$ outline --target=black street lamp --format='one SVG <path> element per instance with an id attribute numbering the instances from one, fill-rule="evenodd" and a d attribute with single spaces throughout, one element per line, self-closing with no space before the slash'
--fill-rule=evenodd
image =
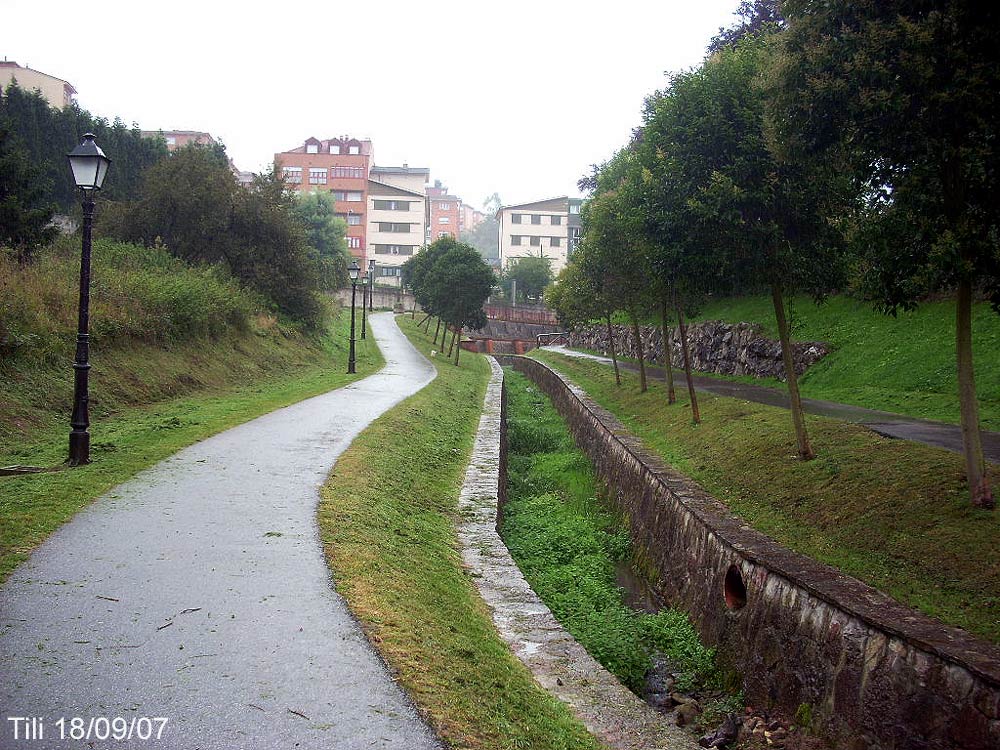
<path id="1" fill-rule="evenodd" d="M 87 133 L 80 144 L 68 156 L 75 183 L 83 192 L 83 212 L 81 268 L 80 275 L 77 342 L 74 364 L 74 398 L 69 445 L 69 465 L 74 466 L 90 463 L 89 452 L 89 413 L 88 409 L 89 393 L 89 295 L 91 268 L 92 225 L 95 205 L 93 197 L 95 191 L 100 190 L 111 162 L 95 142 L 93 134 Z"/>
<path id="2" fill-rule="evenodd" d="M 349 275 L 352 286 L 351 323 L 350 344 L 347 374 L 353 374 L 356 372 L 355 365 L 355 316 L 356 286 L 360 270 L 356 260 L 353 260 L 349 269 Z"/>
<path id="3" fill-rule="evenodd" d="M 361 335 L 360 337 L 362 340 L 366 339 L 366 326 L 367 286 L 368 278 L 367 275 L 361 278 L 362 290 L 362 316 Z"/>
<path id="4" fill-rule="evenodd" d="M 368 265 L 368 273 L 370 289 L 369 290 L 369 310 L 373 312 L 374 281 L 375 283 L 375 267 L 376 263 L 375 259 L 370 259 Z"/>

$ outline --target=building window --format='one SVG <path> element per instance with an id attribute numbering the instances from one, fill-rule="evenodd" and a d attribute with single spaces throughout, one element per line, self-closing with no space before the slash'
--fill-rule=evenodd
<path id="1" fill-rule="evenodd" d="M 446 216 L 440 216 L 437 221 L 441 224 L 449 224 L 450 222 L 450 217 Z"/>
<path id="2" fill-rule="evenodd" d="M 346 218 L 348 226 L 357 226 L 362 224 L 362 218 L 360 214 L 348 214 Z"/>
<path id="3" fill-rule="evenodd" d="M 453 236 L 453 234 L 449 232 L 445 231 L 442 231 L 438 233 L 438 237 L 441 238 L 446 237 Z"/>
<path id="4" fill-rule="evenodd" d="M 306 154 L 318 154 L 318 144 L 306 144 Z"/>
<path id="5" fill-rule="evenodd" d="M 166 136 L 165 139 L 168 146 L 175 146 L 176 144 L 176 137 L 174 136 Z"/>
<path id="6" fill-rule="evenodd" d="M 341 149 L 340 145 L 334 144 L 329 145 L 329 153 L 332 154 L 337 155 L 341 154 Z"/>
<path id="7" fill-rule="evenodd" d="M 411 223 L 387 222 L 378 222 L 378 230 L 382 232 L 408 233 L 410 231 Z"/>
<path id="8" fill-rule="evenodd" d="M 532 246 L 540 246 L 540 237 L 534 236 L 529 238 L 531 247 Z"/>
<path id="9" fill-rule="evenodd" d="M 561 247 L 561 237 L 550 237 L 550 247 Z"/>
<path id="10" fill-rule="evenodd" d="M 452 209 L 450 204 L 446 202 L 441 202 L 443 203 L 439 203 L 439 209 L 445 211 Z"/>
<path id="11" fill-rule="evenodd" d="M 374 246 L 376 255 L 400 255 L 407 256 L 412 255 L 414 246 L 406 245 L 391 245 L 377 244 Z"/>
<path id="12" fill-rule="evenodd" d="M 334 201 L 346 201 L 346 195 L 345 191 L 335 190 L 331 191 Z"/>
<path id="13" fill-rule="evenodd" d="M 536 225 L 540 225 L 541 223 L 541 215 L 537 215 L 533 214 L 532 216 L 531 214 L 531 224 Z"/>
<path id="14" fill-rule="evenodd" d="M 562 223 L 562 218 L 563 217 L 554 215 L 550 217 L 551 221 L 551 224 L 555 226 L 563 224 Z"/>
<path id="15" fill-rule="evenodd" d="M 301 184 L 302 180 L 302 167 L 283 167 L 283 175 L 285 182 L 292 184 Z"/>
<path id="16" fill-rule="evenodd" d="M 349 167 L 340 166 L 331 168 L 331 176 L 335 178 L 363 178 L 363 169 L 360 167 Z"/>
<path id="17" fill-rule="evenodd" d="M 405 211 L 409 210 L 410 202 L 408 201 L 384 200 L 376 200 L 374 202 L 374 208 L 378 210 L 388 210 Z"/>
<path id="18" fill-rule="evenodd" d="M 574 214 L 579 214 L 580 212 L 580 205 L 578 204 L 571 204 L 569 207 L 569 213 Z"/>
<path id="19" fill-rule="evenodd" d="M 324 168 L 309 168 L 309 183 L 314 185 L 327 183 L 327 170 Z"/>
<path id="20" fill-rule="evenodd" d="M 359 191 L 347 191 L 345 200 L 348 202 L 362 202 L 362 193 Z"/>
<path id="21" fill-rule="evenodd" d="M 377 271 L 377 275 L 385 277 L 397 277 L 401 275 L 401 268 L 397 266 L 376 266 Z"/>
<path id="22" fill-rule="evenodd" d="M 361 249 L 361 237 L 347 237 L 348 247 L 352 249 Z"/>
<path id="23" fill-rule="evenodd" d="M 522 215 L 520 214 L 512 214 L 511 220 L 513 224 L 519 224 L 521 223 Z"/>
<path id="24" fill-rule="evenodd" d="M 356 145 L 350 145 L 348 153 L 351 155 L 358 155 L 360 152 L 360 147 Z"/>
<path id="25" fill-rule="evenodd" d="M 511 245 L 514 246 L 520 246 L 521 244 L 521 236 L 516 235 L 512 235 L 511 238 Z"/>

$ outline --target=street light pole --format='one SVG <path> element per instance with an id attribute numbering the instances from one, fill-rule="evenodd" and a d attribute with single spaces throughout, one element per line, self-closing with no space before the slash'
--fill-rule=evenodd
<path id="1" fill-rule="evenodd" d="M 355 259 L 349 269 L 349 274 L 352 286 L 351 319 L 350 345 L 349 350 L 348 368 L 347 373 L 353 375 L 356 371 L 355 348 L 355 315 L 356 285 L 360 269 Z"/>
<path id="2" fill-rule="evenodd" d="M 69 443 L 69 466 L 78 466 L 90 463 L 89 408 L 89 296 L 91 269 L 92 227 L 95 203 L 94 192 L 102 187 L 110 161 L 95 142 L 93 134 L 88 133 L 81 144 L 68 155 L 75 182 L 83 193 L 83 215 L 81 265 L 79 287 L 78 324 L 76 348 L 74 363 L 74 396 Z"/>
<path id="3" fill-rule="evenodd" d="M 367 283 L 368 279 L 367 275 L 361 278 L 362 290 L 362 316 L 361 333 L 360 337 L 362 340 L 366 339 L 366 315 L 367 301 L 368 285 Z"/>
<path id="4" fill-rule="evenodd" d="M 375 272 L 376 260 L 373 258 L 369 260 L 368 267 L 369 287 L 370 285 L 369 298 L 369 310 L 373 312 L 373 302 L 374 290 Z"/>

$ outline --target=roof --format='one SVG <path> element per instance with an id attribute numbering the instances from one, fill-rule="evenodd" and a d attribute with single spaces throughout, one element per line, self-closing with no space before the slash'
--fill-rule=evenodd
<path id="1" fill-rule="evenodd" d="M 427 197 L 422 193 L 408 190 L 374 180 L 369 179 L 369 195 L 399 195 L 417 197 L 423 199 Z"/>
<path id="2" fill-rule="evenodd" d="M 415 174 L 430 175 L 430 168 L 416 167 L 410 167 L 404 164 L 403 166 L 372 166 L 371 173 L 398 174 Z"/>
<path id="3" fill-rule="evenodd" d="M 62 83 L 70 90 L 71 94 L 78 94 L 77 90 L 70 83 L 65 80 L 44 72 L 35 70 L 27 66 L 22 66 L 15 62 L 5 60 L 0 63 L 0 67 L 13 68 L 30 71 Z"/>
<path id="4" fill-rule="evenodd" d="M 321 151 L 328 151 L 331 144 L 344 146 L 347 145 L 355 145 L 359 146 L 360 155 L 370 155 L 372 151 L 372 142 L 368 139 L 361 139 L 348 136 L 343 136 L 333 137 L 323 140 L 311 136 L 304 140 L 302 145 L 284 151 L 279 153 L 306 153 L 306 144 L 318 144 Z"/>
<path id="5" fill-rule="evenodd" d="M 504 210 L 513 209 L 561 210 L 568 210 L 569 200 L 568 196 L 559 196 L 557 197 L 527 203 L 506 205 L 499 208 L 497 214 Z M 552 205 L 558 202 L 559 206 Z"/>

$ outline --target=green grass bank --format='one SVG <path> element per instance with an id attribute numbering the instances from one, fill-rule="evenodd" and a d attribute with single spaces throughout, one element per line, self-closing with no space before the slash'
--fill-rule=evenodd
<path id="1" fill-rule="evenodd" d="M 807 371 L 799 382 L 804 397 L 839 402 L 957 424 L 959 419 L 955 349 L 955 302 L 950 300 L 926 302 L 913 311 L 901 311 L 895 317 L 874 311 L 869 303 L 838 295 L 819 305 L 806 297 L 794 297 L 790 305 L 794 341 L 826 341 L 834 351 Z M 1000 431 L 1000 316 L 984 303 L 977 303 L 973 311 L 973 337 L 975 372 L 982 428 Z M 773 309 L 769 295 L 711 301 L 695 319 L 760 323 L 771 338 L 778 339 Z M 774 381 L 767 384 L 784 389 L 784 384 Z"/>
<path id="2" fill-rule="evenodd" d="M 496 633 L 488 611 L 462 565 L 455 528 L 459 494 L 477 428 L 490 369 L 483 356 L 464 356 L 459 367 L 440 357 L 432 359 L 439 373 L 433 383 L 372 423 L 341 456 L 322 494 L 319 517 L 322 540 L 337 586 L 367 634 L 441 738 L 452 748 L 514 749 L 596 748 L 601 746 L 571 714 L 568 708 L 541 689 Z M 401 328 L 425 355 L 436 346 L 408 317 L 397 317 Z"/>
<path id="3" fill-rule="evenodd" d="M 359 342 L 357 376 L 346 375 L 349 314 L 332 315 L 327 330 L 307 333 L 261 308 L 261 302 L 208 270 L 190 268 L 161 252 L 99 242 L 95 256 L 95 297 L 92 313 L 90 432 L 92 464 L 48 473 L 0 477 L 0 582 L 45 538 L 86 504 L 148 466 L 201 439 L 275 409 L 345 384 L 380 368 L 383 361 L 373 341 Z M 73 386 L 72 355 L 75 336 L 75 295 L 72 254 L 57 247 L 29 268 L 0 267 L 0 325 L 4 342 L 0 349 L 0 378 L 5 384 L 0 400 L 0 466 L 21 465 L 56 468 L 66 459 Z"/>
<path id="4" fill-rule="evenodd" d="M 807 421 L 817 458 L 806 463 L 798 460 L 788 411 L 706 394 L 699 395 L 703 423 L 692 425 L 686 391 L 678 389 L 678 403 L 668 407 L 662 383 L 653 381 L 647 394 L 639 394 L 637 375 L 623 373 L 623 387 L 616 387 L 610 367 L 541 351 L 535 355 L 572 379 L 669 464 L 696 481 L 754 527 L 788 547 L 833 566 L 940 620 L 1000 643 L 1000 515 L 973 509 L 968 502 L 961 456 L 906 441 L 885 439 L 859 426 L 812 416 Z M 1000 476 L 994 467 L 990 470 L 994 484 Z"/>

